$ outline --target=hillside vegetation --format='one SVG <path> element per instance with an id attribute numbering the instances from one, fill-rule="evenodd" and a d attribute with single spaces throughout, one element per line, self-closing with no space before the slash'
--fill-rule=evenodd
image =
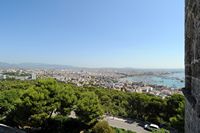
<path id="1" fill-rule="evenodd" d="M 94 132 L 92 129 L 96 128 L 95 133 L 101 126 L 101 124 L 97 125 L 98 121 L 101 120 L 103 115 L 105 114 L 118 117 L 122 117 L 142 120 L 143 121 L 147 121 L 161 125 L 165 125 L 165 128 L 175 128 L 182 132 L 184 125 L 184 96 L 176 94 L 165 99 L 156 96 L 136 93 L 130 93 L 95 87 L 78 87 L 72 84 L 67 84 L 51 79 L 40 79 L 35 81 L 22 81 L 14 80 L 0 81 L 0 119 L 1 123 L 7 124 L 7 125 L 24 129 L 29 130 L 34 128 L 41 132 L 60 132 L 60 133 L 68 131 L 70 133 L 76 133 L 81 131 Z M 71 111 L 76 112 L 76 119 L 70 118 L 69 117 Z M 111 130 L 109 126 L 107 130 Z M 104 122 L 103 125 L 107 125 Z"/>

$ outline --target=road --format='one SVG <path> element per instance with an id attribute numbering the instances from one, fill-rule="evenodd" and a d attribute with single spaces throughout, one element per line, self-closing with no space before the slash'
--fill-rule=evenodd
<path id="1" fill-rule="evenodd" d="M 110 126 L 120 128 L 127 130 L 133 131 L 137 133 L 151 133 L 148 131 L 144 130 L 144 129 L 141 123 L 140 123 L 136 121 L 132 121 L 124 119 L 114 117 L 106 116 L 105 119 L 109 124 Z"/>

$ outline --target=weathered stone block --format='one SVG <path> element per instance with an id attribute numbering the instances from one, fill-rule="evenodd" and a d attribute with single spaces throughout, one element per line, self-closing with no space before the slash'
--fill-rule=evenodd
<path id="1" fill-rule="evenodd" d="M 191 64 L 192 60 L 191 56 L 192 58 L 191 45 L 192 39 L 190 38 L 186 38 L 185 41 L 186 45 L 185 46 L 185 64 Z"/>
<path id="2" fill-rule="evenodd" d="M 200 86 L 200 81 L 199 83 L 200 80 L 196 78 L 192 78 L 192 85 L 191 89 L 192 87 L 191 91 L 192 89 L 192 94 L 195 98 L 197 102 L 200 100 L 199 93 L 200 95 L 200 88 L 199 90 Z"/>
<path id="3" fill-rule="evenodd" d="M 200 22 L 199 20 L 198 29 L 198 36 L 196 40 L 196 50 L 195 48 L 196 52 L 195 50 L 196 55 L 195 55 L 198 61 L 199 59 L 200 61 Z M 200 9 L 199 8 L 199 10 L 200 10 Z"/>
<path id="4" fill-rule="evenodd" d="M 195 60 L 197 61 L 193 64 L 192 63 L 190 70 L 191 68 L 192 73 L 192 77 L 200 79 L 200 61 L 199 60 Z"/>
<path id="5" fill-rule="evenodd" d="M 185 75 L 189 77 L 190 76 L 192 76 L 192 65 L 191 64 L 187 64 L 186 66 L 185 64 Z M 186 80 L 187 80 L 187 79 L 186 78 Z"/>
<path id="6" fill-rule="evenodd" d="M 187 75 L 185 79 L 185 83 L 186 89 L 187 89 L 191 90 L 192 86 L 191 83 L 192 85 L 192 78 L 188 76 Z"/>

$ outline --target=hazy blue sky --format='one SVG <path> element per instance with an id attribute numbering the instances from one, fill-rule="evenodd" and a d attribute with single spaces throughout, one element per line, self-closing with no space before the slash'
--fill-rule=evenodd
<path id="1" fill-rule="evenodd" d="M 122 67 L 145 68 L 183 68 L 184 60 L 184 0 L 0 0 L 0 61 L 12 63 L 31 62 L 55 64 L 63 64 L 76 66 L 95 67 Z"/>

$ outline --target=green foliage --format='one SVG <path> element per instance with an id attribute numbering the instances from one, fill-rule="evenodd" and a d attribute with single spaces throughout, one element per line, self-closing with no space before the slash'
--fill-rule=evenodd
<path id="1" fill-rule="evenodd" d="M 167 130 L 163 129 L 158 129 L 160 130 L 155 130 L 151 133 L 171 133 Z"/>
<path id="2" fill-rule="evenodd" d="M 58 91 L 57 98 L 58 103 L 59 101 L 59 106 L 56 111 L 57 112 L 61 113 L 59 114 L 63 116 L 68 116 L 72 110 L 74 110 L 77 103 L 77 98 L 74 91 L 72 90 L 74 89 L 69 88 L 67 89 L 63 87 Z"/>
<path id="3" fill-rule="evenodd" d="M 181 95 L 176 94 L 172 96 L 167 99 L 167 117 L 169 121 L 170 125 L 171 126 L 177 129 L 179 129 L 180 132 L 184 132 L 184 112 L 185 104 L 184 97 Z"/>
<path id="4" fill-rule="evenodd" d="M 66 84 L 52 79 L 39 79 L 41 80 L 31 81 L 5 80 L 0 81 L 0 120 L 9 125 L 22 126 L 20 127 L 26 126 L 48 128 L 50 128 L 49 121 L 54 122 L 63 123 L 63 120 L 66 121 L 71 111 L 75 111 L 77 117 L 80 122 L 85 124 L 86 127 L 94 125 L 101 117 L 104 113 L 115 116 L 133 118 L 139 119 L 144 121 L 148 121 L 157 124 L 165 124 L 168 128 L 172 127 L 179 130 L 181 132 L 183 132 L 184 122 L 184 106 L 185 104 L 183 95 L 176 94 L 172 96 L 165 99 L 162 99 L 159 97 L 151 95 L 135 93 L 130 93 L 107 89 L 96 87 L 78 87 L 74 85 L 70 84 Z M 121 128 L 118 132 L 123 132 Z M 61 124 L 60 128 L 65 126 Z"/>
<path id="5" fill-rule="evenodd" d="M 129 115 L 134 118 L 150 121 L 154 123 L 162 123 L 163 120 L 164 122 L 164 118 L 166 103 L 166 101 L 158 97 L 150 95 L 134 93 L 132 93 L 131 95 L 130 93 L 129 104 Z"/>
<path id="6" fill-rule="evenodd" d="M 93 127 L 92 132 L 95 133 L 114 133 L 114 130 L 109 126 L 108 122 L 104 121 L 101 121 L 99 122 Z"/>
<path id="7" fill-rule="evenodd" d="M 117 116 L 121 116 L 126 117 L 128 116 L 127 112 L 128 102 L 128 97 L 129 97 L 128 93 L 125 93 L 120 91 L 112 90 L 101 88 L 93 87 L 89 87 L 91 88 L 87 88 L 85 89 L 91 91 L 95 92 L 95 93 L 99 98 L 101 104 L 105 113 L 110 115 Z"/>
<path id="8" fill-rule="evenodd" d="M 21 91 L 19 91 L 15 89 L 11 90 L 8 90 L 0 91 L 0 120 L 4 118 L 3 117 L 8 115 L 9 113 L 10 112 L 15 109 L 16 105 L 20 103 L 21 103 L 21 99 L 19 98 L 21 95 Z"/>
<path id="9" fill-rule="evenodd" d="M 89 125 L 93 124 L 98 121 L 98 117 L 99 119 L 103 114 L 103 109 L 102 111 L 101 106 L 98 98 L 95 94 L 94 92 L 83 92 L 85 93 L 81 93 L 77 104 L 77 108 L 75 112 L 76 112 L 77 116 L 81 119 L 80 120 Z"/>
<path id="10" fill-rule="evenodd" d="M 14 91 L 16 92 L 14 93 L 9 92 L 14 90 L 11 89 L 5 90 L 0 93 L 3 97 L 1 97 L 2 99 L 0 103 L 1 107 L 1 114 L 6 116 L 8 117 L 1 117 L 2 119 L 4 118 L 9 122 L 16 125 L 25 126 L 46 126 L 47 124 L 47 120 L 54 116 L 52 115 L 54 114 L 58 114 L 64 117 L 67 117 L 72 110 L 74 105 L 77 100 L 74 92 L 70 89 L 65 88 L 62 84 L 57 83 L 55 80 L 51 79 L 42 79 L 35 82 L 28 86 L 27 87 L 26 89 L 22 89 L 18 88 L 19 89 Z M 21 95 L 17 94 L 20 93 Z M 7 94 L 2 94 L 5 93 Z"/>
<path id="11" fill-rule="evenodd" d="M 34 85 L 29 87 L 28 89 L 24 90 L 23 95 L 20 97 L 22 102 L 17 105 L 15 110 L 12 111 L 9 116 L 11 117 L 9 118 L 14 120 L 13 121 L 17 124 L 21 126 L 39 126 L 44 125 L 47 119 L 51 117 L 53 113 L 59 106 L 59 104 L 57 96 L 58 90 L 60 89 L 58 85 L 57 85 L 55 81 L 48 79 L 44 80 L 40 80 Z"/>

